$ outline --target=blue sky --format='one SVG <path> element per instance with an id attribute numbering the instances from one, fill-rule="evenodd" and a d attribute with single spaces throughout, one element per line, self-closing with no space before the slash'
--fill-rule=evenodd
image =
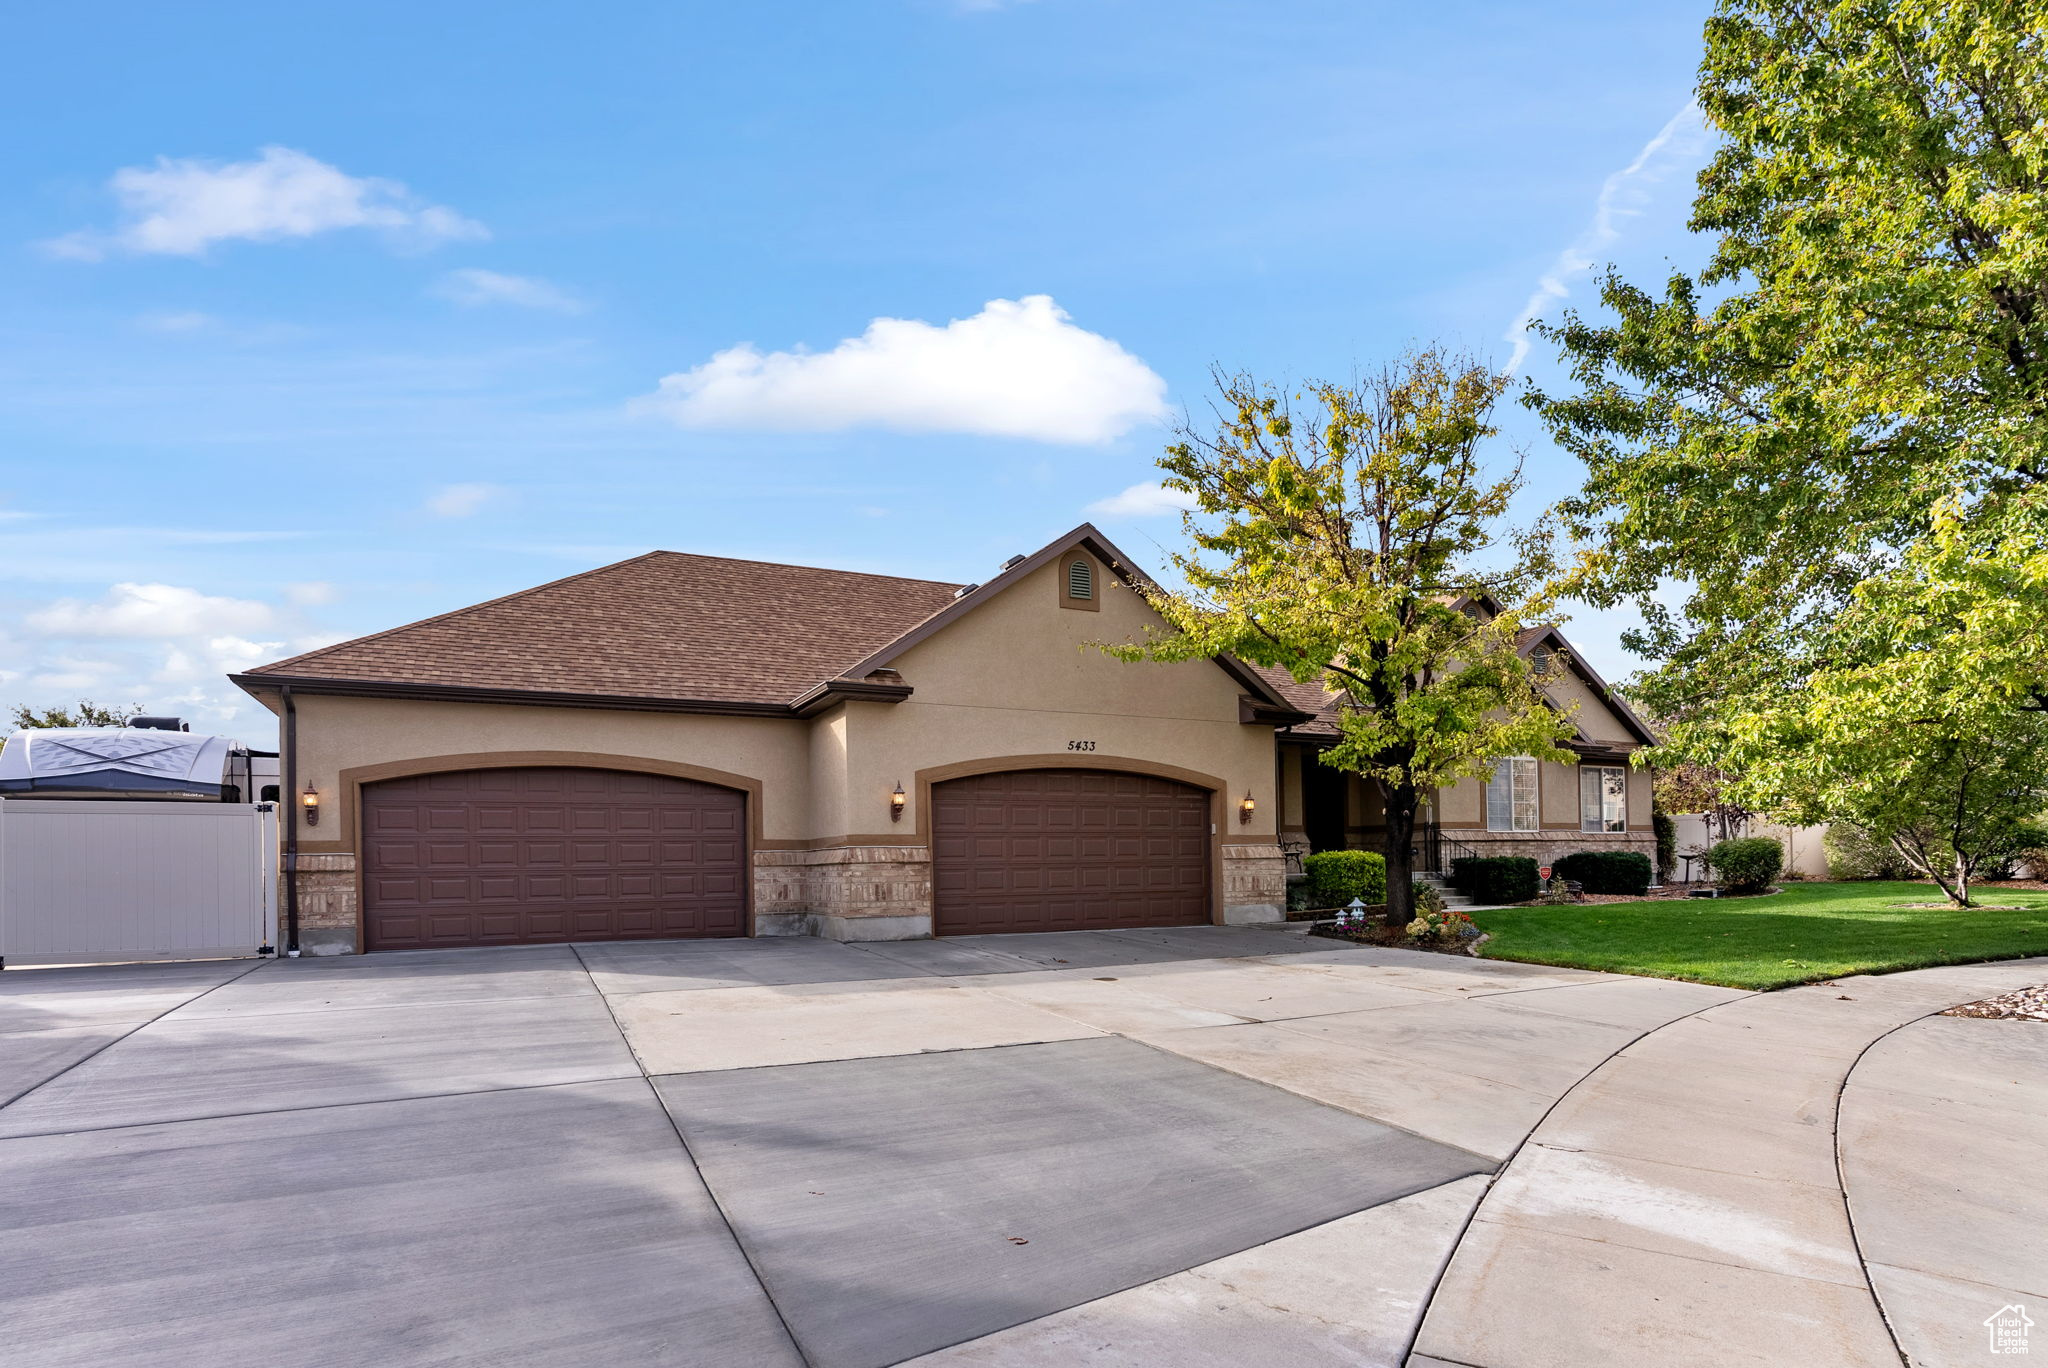
<path id="1" fill-rule="evenodd" d="M 816 0 L 807 4 L 41 6 L 17 13 L 0 112 L 34 134 L 0 152 L 0 702 L 133 701 L 260 741 L 269 717 L 220 680 L 224 671 L 459 606 L 656 547 L 969 581 L 1087 518 L 1154 566 L 1179 520 L 1143 493 L 1170 414 L 1202 402 L 1212 364 L 1277 378 L 1350 375 L 1431 338 L 1510 362 L 1513 325 L 1531 303 L 1589 299 L 1584 261 L 1615 261 L 1647 281 L 1702 255 L 1682 224 L 1706 140 L 1686 113 L 1705 7 L 1608 3 L 1403 5 L 1312 0 Z M 1506 417 L 1529 456 L 1532 508 L 1573 486 L 1577 471 L 1518 410 Z M 1627 673 L 1611 615 L 1571 628 L 1603 671 Z M 1540 342 L 1520 368 L 1540 382 L 1556 372 Z"/>

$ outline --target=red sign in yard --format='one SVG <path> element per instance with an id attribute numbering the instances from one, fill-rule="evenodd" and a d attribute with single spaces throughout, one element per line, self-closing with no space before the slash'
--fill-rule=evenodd
<path id="1" fill-rule="evenodd" d="M 1552 871 L 1552 866 L 1544 865 L 1539 868 L 1539 875 L 1542 879 L 1547 880 L 1551 877 Z"/>

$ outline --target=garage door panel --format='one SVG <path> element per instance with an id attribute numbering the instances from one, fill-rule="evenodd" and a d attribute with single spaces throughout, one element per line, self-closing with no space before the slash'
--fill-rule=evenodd
<path id="1" fill-rule="evenodd" d="M 363 790 L 365 935 L 370 949 L 682 936 L 745 934 L 745 796 L 734 791 L 666 776 L 595 770 L 507 768 L 452 772 L 368 785 Z"/>
<path id="2" fill-rule="evenodd" d="M 939 934 L 955 934 L 1201 924 L 1210 920 L 1210 795 L 1201 789 L 1153 777 L 1084 770 L 1013 771 L 936 784 L 932 793 L 935 914 Z"/>

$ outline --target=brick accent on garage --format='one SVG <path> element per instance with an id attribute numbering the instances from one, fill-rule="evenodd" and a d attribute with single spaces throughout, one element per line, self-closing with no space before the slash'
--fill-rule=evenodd
<path id="1" fill-rule="evenodd" d="M 300 942 L 303 953 L 319 955 L 352 953 L 358 948 L 359 900 L 356 870 L 357 862 L 355 854 L 300 854 L 297 864 L 297 880 L 300 914 Z"/>
<path id="2" fill-rule="evenodd" d="M 932 934 L 931 852 L 928 847 L 867 845 L 805 850 L 759 850 L 754 857 L 756 928 L 757 935 L 813 934 L 841 940 L 917 938 Z"/>
<path id="3" fill-rule="evenodd" d="M 1223 846 L 1224 920 L 1232 925 L 1284 920 L 1286 897 L 1286 861 L 1283 849 L 1275 844 L 1232 844 Z"/>

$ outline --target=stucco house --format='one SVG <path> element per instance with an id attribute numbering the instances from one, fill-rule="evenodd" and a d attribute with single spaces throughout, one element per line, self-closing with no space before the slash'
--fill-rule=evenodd
<path id="1" fill-rule="evenodd" d="M 1556 666 L 1548 701 L 1569 716 L 1577 733 L 1564 744 L 1577 757 L 1574 765 L 1522 756 L 1498 760 L 1489 778 L 1469 779 L 1436 793 L 1426 806 L 1417 834 L 1418 870 L 1445 870 L 1461 855 L 1517 855 L 1547 864 L 1566 854 L 1587 850 L 1632 850 L 1656 860 L 1649 772 L 1631 767 L 1631 755 L 1656 743 L 1650 730 L 1554 627 L 1538 625 L 1521 633 L 1517 649 Z M 1278 731 L 1281 794 L 1278 834 L 1288 850 L 1346 848 L 1385 850 L 1386 830 L 1382 802 L 1373 784 L 1322 765 L 1317 755 L 1336 741 L 1335 702 L 1316 685 L 1300 685 L 1280 676 L 1275 685 L 1314 719 Z"/>
<path id="2" fill-rule="evenodd" d="M 1083 526 L 973 586 L 661 551 L 232 676 L 281 718 L 287 804 L 287 912 L 307 953 L 576 940 L 811 934 L 843 939 L 1277 920 L 1283 912 L 1290 840 L 1371 846 L 1371 803 L 1312 756 L 1331 736 L 1329 699 L 1237 660 L 1123 664 L 1092 648 L 1160 622 L 1133 586 L 1143 574 L 1093 527 Z M 1483 784 L 1443 794 L 1438 813 L 1447 830 L 1484 829 Z M 1647 788 L 1625 772 L 1620 821 L 1648 833 Z M 1620 754 L 1626 728 L 1587 715 L 1589 756 Z M 1564 772 L 1539 791 L 1540 833 L 1514 828 L 1510 839 L 1551 837 Z"/>

